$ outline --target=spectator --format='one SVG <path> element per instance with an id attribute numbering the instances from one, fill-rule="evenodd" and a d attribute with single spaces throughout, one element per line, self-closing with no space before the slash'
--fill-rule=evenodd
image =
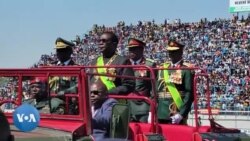
<path id="1" fill-rule="evenodd" d="M 79 65 L 86 65 L 100 54 L 98 51 L 98 37 L 105 31 L 111 31 L 118 35 L 120 38 L 117 49 L 121 55 L 126 55 L 128 51 L 125 47 L 128 39 L 131 37 L 138 37 L 147 43 L 144 52 L 145 57 L 154 60 L 159 64 L 169 60 L 169 56 L 165 52 L 165 46 L 171 36 L 175 36 L 180 40 L 186 44 L 183 56 L 184 60 L 196 65 L 207 71 L 209 75 L 211 87 L 220 86 L 224 87 L 230 85 L 236 88 L 238 81 L 244 84 L 244 79 L 246 83 L 242 88 L 243 93 L 247 93 L 246 97 L 250 97 L 248 91 L 249 85 L 248 81 L 249 73 L 250 58 L 249 54 L 250 38 L 250 25 L 249 18 L 245 18 L 244 21 L 236 21 L 239 19 L 236 15 L 232 20 L 228 19 L 216 19 L 209 21 L 204 19 L 202 22 L 188 22 L 190 23 L 179 22 L 179 24 L 174 23 L 169 19 L 165 20 L 165 22 L 158 24 L 152 21 L 153 22 L 138 21 L 137 25 L 129 24 L 127 25 L 123 22 L 119 22 L 118 26 L 111 27 L 95 25 L 93 29 L 84 35 L 82 41 L 74 50 L 72 56 Z M 55 54 L 50 54 L 52 55 L 43 57 L 36 65 L 42 65 L 50 62 L 56 59 Z M 228 92 L 221 88 L 220 93 L 222 95 L 227 95 Z M 212 107 L 215 107 L 215 103 L 221 98 L 217 98 L 212 101 Z M 200 97 L 202 101 L 206 102 L 205 94 L 200 94 L 204 95 Z M 238 96 L 235 91 L 237 89 L 231 89 L 230 91 Z M 216 93 L 215 88 L 210 93 Z M 230 104 L 227 101 L 226 105 Z M 203 81 L 201 79 L 199 83 Z M 217 82 L 221 82 L 218 85 Z"/>

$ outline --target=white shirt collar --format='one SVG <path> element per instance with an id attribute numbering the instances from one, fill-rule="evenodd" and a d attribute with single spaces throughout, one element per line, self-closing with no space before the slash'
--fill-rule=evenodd
<path id="1" fill-rule="evenodd" d="M 183 59 L 180 60 L 174 64 L 172 62 L 171 65 L 173 67 L 174 67 L 178 66 Z"/>
<path id="2" fill-rule="evenodd" d="M 130 58 L 130 62 L 133 64 L 131 65 L 139 64 L 140 64 L 140 63 L 142 59 L 141 57 L 139 60 L 135 61 L 131 59 Z"/>
<path id="3" fill-rule="evenodd" d="M 68 60 L 64 62 L 58 61 L 57 65 L 61 64 L 65 64 L 63 65 L 67 66 L 71 60 L 70 58 L 69 60 Z"/>

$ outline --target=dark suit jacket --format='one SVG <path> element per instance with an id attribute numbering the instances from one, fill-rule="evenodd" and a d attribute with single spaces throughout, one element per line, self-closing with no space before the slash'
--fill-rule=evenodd
<path id="1" fill-rule="evenodd" d="M 127 94 L 133 91 L 135 86 L 135 83 L 133 79 L 123 78 L 118 78 L 118 77 L 113 81 L 116 86 L 116 87 L 108 91 L 108 93 L 113 94 Z M 131 64 L 129 60 L 125 57 L 118 55 L 117 56 L 110 64 L 111 65 L 129 65 Z M 125 76 L 134 76 L 134 73 L 132 68 L 116 68 L 115 71 L 116 75 Z M 97 58 L 96 58 L 89 64 L 92 66 L 96 66 L 97 62 Z M 109 58 L 103 58 L 105 64 L 111 59 Z M 94 76 L 91 76 L 90 79 L 91 82 L 94 82 L 95 80 Z M 91 69 L 91 72 L 98 72 L 93 69 Z"/>
<path id="2" fill-rule="evenodd" d="M 110 98 L 104 102 L 100 108 L 96 109 L 97 110 L 92 120 L 93 130 L 93 137 L 94 137 L 96 141 L 101 140 L 101 139 L 109 137 L 110 125 L 111 118 L 112 114 L 112 107 L 118 102 L 114 99 Z"/>

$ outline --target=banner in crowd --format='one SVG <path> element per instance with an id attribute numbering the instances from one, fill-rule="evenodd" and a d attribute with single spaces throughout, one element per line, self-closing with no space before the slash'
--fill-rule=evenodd
<path id="1" fill-rule="evenodd" d="M 245 12 L 250 11 L 250 0 L 230 0 L 229 7 L 229 12 L 232 13 L 241 12 Z"/>

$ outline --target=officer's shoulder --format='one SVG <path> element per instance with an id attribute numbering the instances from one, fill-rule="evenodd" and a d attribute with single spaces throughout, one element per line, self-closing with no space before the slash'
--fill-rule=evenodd
<path id="1" fill-rule="evenodd" d="M 160 63 L 159 66 L 170 65 L 172 63 L 169 61 L 165 61 L 167 62 Z"/>
<path id="2" fill-rule="evenodd" d="M 153 63 L 155 63 L 155 61 L 153 59 L 147 58 L 146 57 L 146 61 Z"/>
<path id="3" fill-rule="evenodd" d="M 118 55 L 117 55 L 115 59 L 115 61 L 117 61 L 121 64 L 127 64 L 125 63 L 130 62 L 128 58 L 129 57 Z"/>
<path id="4" fill-rule="evenodd" d="M 125 59 L 123 60 L 129 59 L 127 57 L 117 54 L 116 57 L 118 59 Z"/>
<path id="5" fill-rule="evenodd" d="M 194 67 L 195 65 L 191 63 L 185 62 L 184 61 L 183 66 L 188 67 Z"/>
<path id="6" fill-rule="evenodd" d="M 146 58 L 145 61 L 146 59 L 145 63 L 146 61 L 146 65 L 151 66 L 155 66 L 156 62 L 152 59 Z"/>
<path id="7" fill-rule="evenodd" d="M 186 62 L 185 63 L 184 61 L 183 66 L 186 67 L 190 68 L 195 67 L 195 64 L 190 63 Z M 190 70 L 191 74 L 195 74 L 195 70 Z"/>

